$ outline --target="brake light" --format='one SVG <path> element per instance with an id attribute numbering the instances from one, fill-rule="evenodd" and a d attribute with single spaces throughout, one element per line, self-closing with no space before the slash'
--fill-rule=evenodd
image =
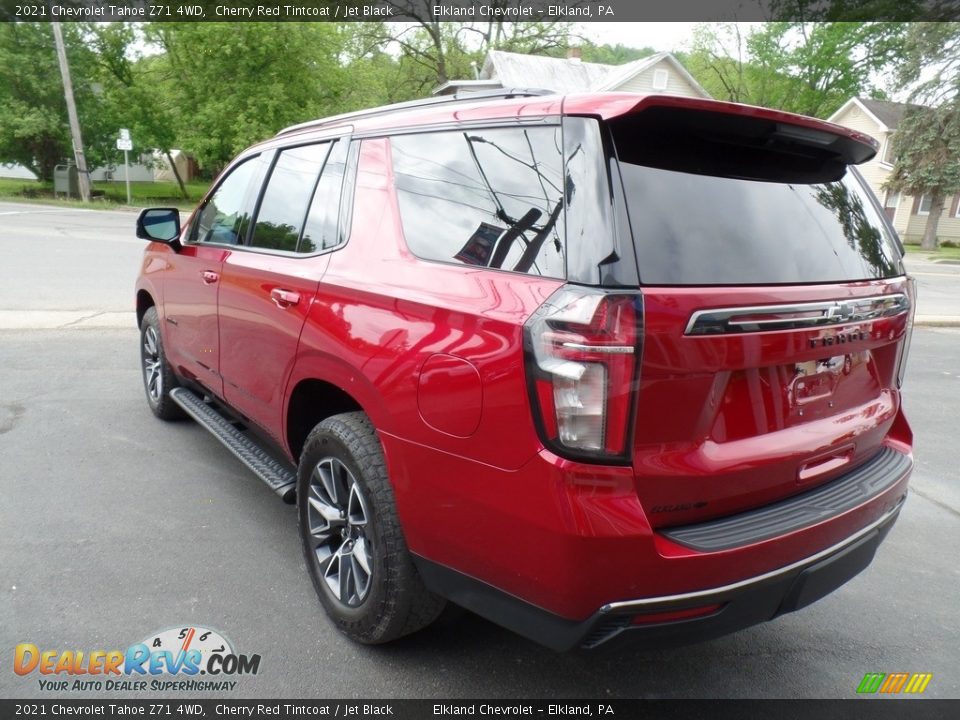
<path id="1" fill-rule="evenodd" d="M 916 287 L 914 277 L 907 277 L 906 288 L 906 292 L 910 305 L 906 327 L 901 345 L 897 369 L 897 385 L 898 389 L 902 387 L 906 369 L 906 365 L 912 339 L 916 304 Z"/>
<path id="2" fill-rule="evenodd" d="M 535 419 L 543 442 L 560 455 L 579 459 L 628 462 L 630 458 L 630 433 L 641 346 L 642 298 L 637 294 L 567 285 L 559 289 L 530 317 L 525 326 L 525 348 L 530 395 Z"/>

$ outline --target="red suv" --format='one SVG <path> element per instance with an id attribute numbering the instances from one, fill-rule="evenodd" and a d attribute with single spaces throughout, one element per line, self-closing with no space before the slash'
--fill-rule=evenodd
<path id="1" fill-rule="evenodd" d="M 506 90 L 498 94 L 440 98 L 344 115 L 292 127 L 239 155 L 182 228 L 176 210 L 146 209 L 138 219 L 138 236 L 150 240 L 136 288 L 143 376 L 150 409 L 163 420 L 190 414 L 287 500 L 297 497 L 300 534 L 309 571 L 322 605 L 342 632 L 363 643 L 387 642 L 431 623 L 447 599 L 555 649 L 590 648 L 625 639 L 669 645 L 715 637 L 804 607 L 864 570 L 903 506 L 912 465 L 910 429 L 901 409 L 900 388 L 911 329 L 914 291 L 901 263 L 902 247 L 869 189 L 851 166 L 874 157 L 878 144 L 867 136 L 821 121 L 759 108 L 684 98 L 613 93 L 562 96 Z"/>

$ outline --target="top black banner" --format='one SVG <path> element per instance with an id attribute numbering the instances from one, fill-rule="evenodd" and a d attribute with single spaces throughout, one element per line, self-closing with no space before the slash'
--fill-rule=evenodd
<path id="1" fill-rule="evenodd" d="M 278 21 L 353 22 L 491 21 L 524 22 L 563 21 L 586 22 L 688 21 L 960 21 L 960 0 L 671 0 L 667 2 L 643 0 L 446 0 L 14 0 L 0 0 L 0 20 L 46 22 L 146 22 L 274 22 Z"/>

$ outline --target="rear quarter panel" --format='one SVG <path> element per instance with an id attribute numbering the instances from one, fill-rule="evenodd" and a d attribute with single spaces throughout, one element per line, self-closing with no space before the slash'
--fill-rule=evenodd
<path id="1" fill-rule="evenodd" d="M 319 378 L 335 384 L 356 398 L 380 432 L 500 468 L 516 469 L 541 449 L 527 404 L 522 347 L 522 323 L 562 282 L 539 277 L 423 261 L 412 255 L 404 245 L 398 207 L 393 191 L 388 139 L 367 139 L 361 149 L 350 239 L 342 249 L 333 254 L 304 328 L 289 387 L 306 378 Z M 425 363 L 431 362 L 433 382 L 452 365 L 448 358 L 460 359 L 459 369 L 472 367 L 477 372 L 452 370 L 445 382 L 431 386 L 450 393 L 447 404 L 477 421 L 445 423 L 424 409 L 424 404 L 439 404 L 420 380 Z"/>

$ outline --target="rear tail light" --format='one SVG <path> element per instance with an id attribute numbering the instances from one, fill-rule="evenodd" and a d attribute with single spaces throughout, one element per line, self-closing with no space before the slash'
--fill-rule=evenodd
<path id="1" fill-rule="evenodd" d="M 907 295 L 909 299 L 910 307 L 907 320 L 907 324 L 901 344 L 900 352 L 897 369 L 897 388 L 902 387 L 906 369 L 907 359 L 912 339 L 916 304 L 916 287 L 914 278 L 908 276 L 907 281 Z"/>
<path id="2" fill-rule="evenodd" d="M 525 327 L 525 348 L 528 378 L 534 417 L 544 444 L 562 456 L 595 461 L 630 462 L 630 435 L 642 337 L 642 297 L 636 294 L 567 285 L 556 291 L 528 320 Z"/>

